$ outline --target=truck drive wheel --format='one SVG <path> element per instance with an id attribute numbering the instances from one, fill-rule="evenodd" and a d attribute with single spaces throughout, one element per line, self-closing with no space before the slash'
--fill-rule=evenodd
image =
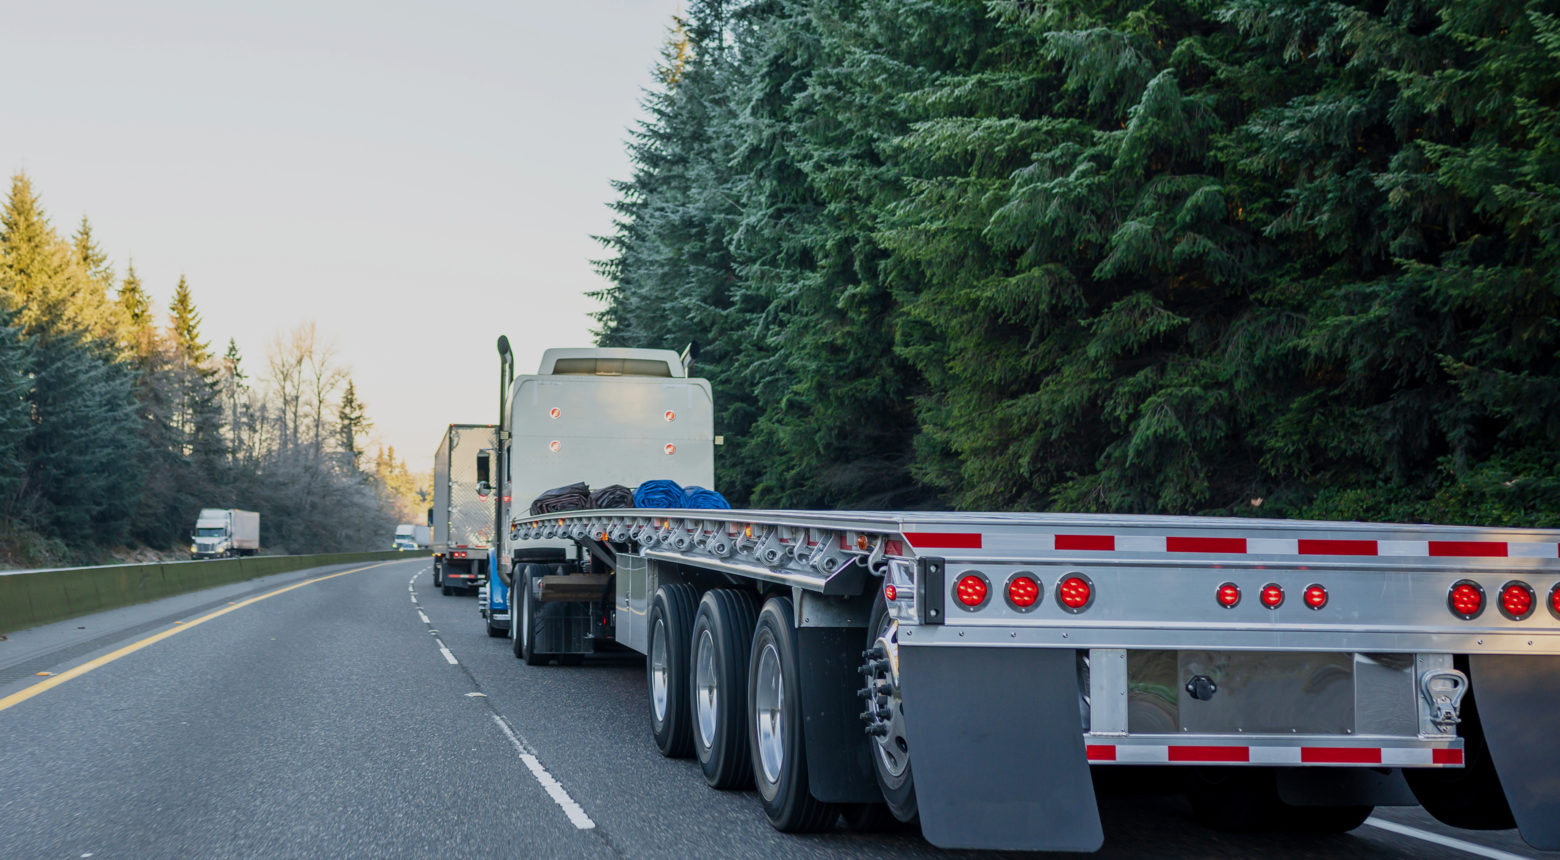
<path id="1" fill-rule="evenodd" d="M 442 584 L 442 565 L 436 561 L 433 566 L 432 577 L 432 582 L 435 587 L 440 587 Z"/>
<path id="2" fill-rule="evenodd" d="M 650 633 L 646 665 L 652 732 L 658 749 L 667 757 L 686 757 L 692 753 L 692 727 L 689 713 L 692 697 L 689 687 L 689 650 L 696 594 L 690 585 L 675 583 L 661 586 L 657 589 L 647 621 Z"/>
<path id="3" fill-rule="evenodd" d="M 738 589 L 716 589 L 706 592 L 694 617 L 690 658 L 693 734 L 693 746 L 708 785 L 720 789 L 748 788 L 752 783 L 752 763 L 747 743 L 746 706 L 747 673 L 757 610 L 756 594 Z"/>
<path id="4" fill-rule="evenodd" d="M 535 646 L 536 634 L 537 603 L 533 594 L 533 582 L 549 573 L 545 566 L 536 564 L 527 564 L 518 577 L 519 611 L 515 611 L 514 597 L 511 598 L 512 614 L 512 627 L 517 617 L 520 621 L 521 627 L 516 639 L 516 653 L 529 665 L 545 665 L 549 659 L 549 655 L 538 652 Z"/>
<path id="5" fill-rule="evenodd" d="M 753 635 L 747 685 L 748 736 L 755 782 L 766 814 L 773 827 L 784 832 L 815 832 L 831 828 L 839 816 L 839 806 L 818 800 L 810 794 L 801 708 L 798 650 L 791 599 L 776 596 L 767 601 L 759 615 Z"/>
<path id="6" fill-rule="evenodd" d="M 885 599 L 880 588 L 869 621 L 866 646 L 870 656 L 864 669 L 868 711 L 875 715 L 873 731 L 878 733 L 868 736 L 874 772 L 889 811 L 900 822 L 912 822 L 918 817 L 918 806 L 900 693 L 898 689 L 897 659 L 898 637 L 897 622 L 888 615 Z M 885 683 L 891 687 L 889 693 L 881 694 L 877 690 Z"/>

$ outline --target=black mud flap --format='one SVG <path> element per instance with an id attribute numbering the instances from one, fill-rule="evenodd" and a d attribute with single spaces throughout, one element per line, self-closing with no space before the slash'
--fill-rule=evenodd
<path id="1" fill-rule="evenodd" d="M 797 631 L 800 662 L 805 669 L 800 678 L 809 790 L 819 801 L 845 803 L 874 803 L 883 801 L 870 760 L 871 751 L 859 715 L 864 702 L 856 693 L 865 683 L 856 668 L 865 633 L 864 628 L 802 628 Z"/>
<path id="2" fill-rule="evenodd" d="M 904 715 L 923 834 L 936 847 L 999 850 L 1096 851 L 1102 845 L 1103 835 L 1082 733 L 1075 651 L 1057 649 L 908 646 L 902 643 L 899 654 Z"/>
<path id="3" fill-rule="evenodd" d="M 1560 656 L 1495 656 L 1470 655 L 1470 676 L 1487 747 L 1522 838 L 1538 850 L 1560 851 L 1560 744 L 1555 743 L 1555 731 L 1560 713 Z"/>

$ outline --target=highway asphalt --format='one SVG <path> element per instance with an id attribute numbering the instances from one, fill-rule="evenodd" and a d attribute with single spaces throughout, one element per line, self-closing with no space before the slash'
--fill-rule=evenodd
<path id="1" fill-rule="evenodd" d="M 338 566 L 276 576 L 13 633 L 0 643 L 0 858 L 280 857 L 960 857 L 928 845 L 917 833 L 784 835 L 768 827 L 754 793 L 711 791 L 694 761 L 663 759 L 649 736 L 643 659 L 629 653 L 597 657 L 578 667 L 530 667 L 513 657 L 507 640 L 488 638 L 470 596 L 443 596 L 431 583 L 426 556 L 388 563 Z M 1221 833 L 1202 828 L 1177 797 L 1119 795 L 1101 798 L 1107 843 L 1097 857 L 1459 858 L 1540 856 L 1511 832 L 1475 833 L 1444 828 L 1417 808 L 1383 810 L 1354 833 L 1327 837 Z"/>

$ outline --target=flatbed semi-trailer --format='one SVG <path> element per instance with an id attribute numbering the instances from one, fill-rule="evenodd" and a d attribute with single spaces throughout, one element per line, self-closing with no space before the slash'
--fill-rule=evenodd
<path id="1" fill-rule="evenodd" d="M 1172 779 L 1205 818 L 1235 827 L 1337 832 L 1358 826 L 1375 806 L 1421 804 L 1444 823 L 1481 830 L 1516 826 L 1533 847 L 1560 851 L 1560 746 L 1554 742 L 1554 715 L 1560 712 L 1560 531 L 1213 518 L 1052 514 L 635 509 L 570 511 L 532 516 L 519 496 L 503 517 L 504 557 L 522 560 L 532 547 L 567 548 L 567 564 L 513 563 L 531 612 L 565 607 L 582 622 L 552 632 L 577 639 L 570 655 L 610 642 L 646 654 L 651 735 L 666 756 L 694 755 L 714 788 L 756 786 L 771 824 L 790 832 L 872 821 L 878 809 L 919 823 L 929 842 L 948 848 L 1090 851 L 1103 844 L 1094 778 L 1113 772 Z"/>

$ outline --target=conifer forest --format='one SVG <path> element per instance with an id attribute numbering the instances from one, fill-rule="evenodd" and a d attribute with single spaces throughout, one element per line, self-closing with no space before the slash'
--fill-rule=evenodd
<path id="1" fill-rule="evenodd" d="M 163 318 L 130 262 L 119 275 L 98 245 L 87 218 L 68 239 L 54 229 L 28 176 L 14 175 L 0 220 L 0 566 L 32 567 L 99 562 L 138 548 L 179 557 L 201 507 L 233 507 L 260 512 L 262 550 L 270 554 L 382 548 L 395 522 L 413 515 L 414 481 L 392 449 L 367 457 L 364 447 L 369 418 L 342 363 L 310 322 L 275 337 L 263 368 L 254 368 L 231 339 L 220 356 L 204 340 L 191 286 L 181 277 Z"/>
<path id="2" fill-rule="evenodd" d="M 647 118 L 628 136 L 633 174 L 617 184 L 616 231 L 603 239 L 602 345 L 692 348 L 693 370 L 715 386 L 719 488 L 736 503 L 759 507 L 927 508 L 1226 515 L 1555 527 L 1560 519 L 1560 3 L 1490 0 L 1158 0 L 1146 3 L 1006 0 L 693 0 L 677 23 L 644 97 Z"/>

